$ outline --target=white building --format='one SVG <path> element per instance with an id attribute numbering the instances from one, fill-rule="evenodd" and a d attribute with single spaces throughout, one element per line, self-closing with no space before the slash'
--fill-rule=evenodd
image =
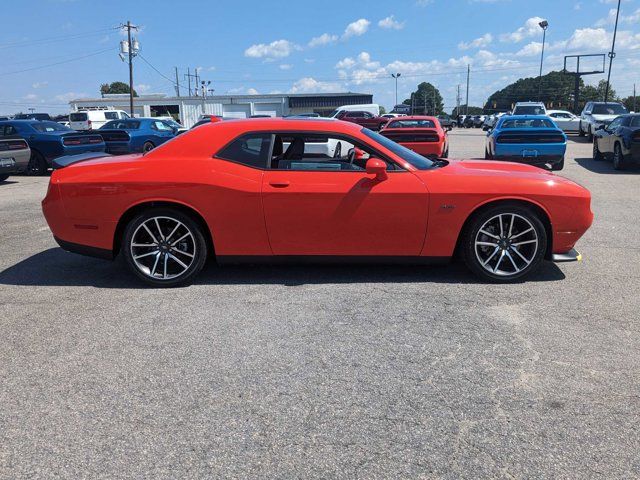
<path id="1" fill-rule="evenodd" d="M 218 95 L 206 97 L 172 97 L 161 94 L 146 95 L 134 98 L 134 110 L 135 116 L 153 117 L 158 116 L 172 116 L 185 126 L 190 127 L 204 114 L 217 115 L 227 118 L 247 118 L 253 115 L 285 116 L 311 112 L 326 116 L 338 107 L 344 105 L 367 104 L 372 103 L 372 94 L 346 93 L 297 94 L 233 95 Z M 86 98 L 69 101 L 71 111 L 103 107 L 119 109 L 129 112 L 129 94 L 108 94 L 98 98 Z"/>

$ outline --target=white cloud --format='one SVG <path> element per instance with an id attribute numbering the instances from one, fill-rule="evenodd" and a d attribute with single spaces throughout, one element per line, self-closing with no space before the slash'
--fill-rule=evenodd
<path id="1" fill-rule="evenodd" d="M 378 26 L 384 29 L 400 30 L 404 28 L 405 23 L 395 20 L 394 15 L 391 15 L 383 19 L 378 22 Z"/>
<path id="2" fill-rule="evenodd" d="M 366 33 L 368 30 L 371 22 L 367 19 L 361 18 L 349 24 L 346 28 L 341 38 L 346 39 L 356 36 L 360 36 Z"/>
<path id="3" fill-rule="evenodd" d="M 36 100 L 38 99 L 38 95 L 31 93 L 33 94 L 28 94 L 23 97 L 23 99 L 31 101 Z"/>
<path id="4" fill-rule="evenodd" d="M 48 81 L 44 81 L 40 82 L 36 82 L 32 84 L 32 88 L 37 89 L 46 87 L 49 83 Z"/>
<path id="5" fill-rule="evenodd" d="M 289 91 L 289 93 L 315 93 L 338 92 L 344 90 L 339 83 L 318 81 L 311 77 L 304 77 L 295 82 Z"/>
<path id="6" fill-rule="evenodd" d="M 640 22 L 640 7 L 633 12 L 629 15 L 620 14 L 619 19 L 619 24 L 636 24 Z M 615 24 L 617 9 L 614 8 L 609 10 L 607 17 L 601 19 L 596 22 L 596 26 L 600 26 L 613 25 Z"/>
<path id="7" fill-rule="evenodd" d="M 339 36 L 326 33 L 324 33 L 318 37 L 314 37 L 309 41 L 308 46 L 312 48 L 319 46 L 322 46 L 337 42 Z"/>
<path id="8" fill-rule="evenodd" d="M 482 48 L 486 47 L 492 43 L 494 37 L 489 33 L 487 33 L 475 39 L 470 42 L 460 42 L 457 47 L 461 50 L 465 50 L 473 48 Z"/>
<path id="9" fill-rule="evenodd" d="M 542 42 L 531 42 L 526 45 L 518 51 L 515 55 L 518 56 L 540 56 L 542 49 Z"/>
<path id="10" fill-rule="evenodd" d="M 422 7 L 424 7 L 434 2 L 432 1 L 434 0 L 416 0 L 416 5 Z"/>
<path id="11" fill-rule="evenodd" d="M 135 85 L 134 88 L 138 94 L 141 94 L 147 92 L 151 89 L 151 86 L 147 84 L 137 84 L 139 85 Z"/>
<path id="12" fill-rule="evenodd" d="M 521 41 L 527 38 L 543 33 L 539 23 L 545 19 L 536 16 L 528 19 L 525 24 L 513 32 L 500 35 L 500 40 L 504 42 L 512 42 L 516 43 Z"/>
<path id="13" fill-rule="evenodd" d="M 278 67 L 282 70 L 288 70 L 292 69 L 293 65 L 289 64 L 282 64 Z"/>
<path id="14" fill-rule="evenodd" d="M 247 90 L 247 94 L 251 95 L 255 95 L 259 94 L 258 90 L 257 90 L 254 88 L 250 88 L 248 89 Z"/>
<path id="15" fill-rule="evenodd" d="M 268 58 L 266 59 L 283 58 L 289 56 L 294 50 L 298 50 L 300 48 L 288 40 L 280 39 L 267 44 L 254 44 L 245 50 L 244 55 L 251 58 Z"/>
<path id="16" fill-rule="evenodd" d="M 338 62 L 335 67 L 335 68 L 342 69 L 349 69 L 355 66 L 356 65 L 356 61 L 352 58 L 350 57 L 346 57 Z"/>

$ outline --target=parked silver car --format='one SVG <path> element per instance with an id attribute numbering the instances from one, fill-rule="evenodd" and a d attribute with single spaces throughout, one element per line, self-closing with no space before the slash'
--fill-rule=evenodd
<path id="1" fill-rule="evenodd" d="M 567 111 L 559 110 L 548 110 L 547 114 L 556 124 L 559 127 L 565 132 L 578 132 L 580 125 L 580 118 L 572 113 Z"/>
<path id="2" fill-rule="evenodd" d="M 593 140 L 594 131 L 599 127 L 608 125 L 611 121 L 620 115 L 629 113 L 625 107 L 621 104 L 616 102 L 587 102 L 580 116 L 579 129 L 579 136 L 587 135 L 589 140 Z"/>
<path id="3" fill-rule="evenodd" d="M 4 181 L 11 175 L 24 172 L 28 166 L 31 153 L 30 149 L 26 141 L 17 136 L 4 136 L 5 128 L 0 127 L 0 182 Z"/>

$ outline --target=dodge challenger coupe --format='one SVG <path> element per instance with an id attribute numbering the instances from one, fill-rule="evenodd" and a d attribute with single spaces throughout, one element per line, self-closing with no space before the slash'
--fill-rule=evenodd
<path id="1" fill-rule="evenodd" d="M 19 137 L 14 135 L 4 136 L 5 127 L 0 127 L 0 182 L 4 181 L 11 175 L 25 172 L 27 168 L 31 154 L 29 147 L 26 141 Z"/>
<path id="2" fill-rule="evenodd" d="M 568 140 L 565 134 L 549 117 L 538 115 L 513 115 L 503 117 L 499 119 L 494 129 L 487 134 L 485 153 L 485 159 L 505 160 L 524 163 L 554 170 L 561 170 L 564 166 L 564 157 Z"/>
<path id="3" fill-rule="evenodd" d="M 390 120 L 387 125 L 379 132 L 384 136 L 406 147 L 423 156 L 431 158 L 446 158 L 448 155 L 448 139 L 447 134 L 440 124 L 437 118 L 426 116 L 408 116 Z"/>
<path id="4" fill-rule="evenodd" d="M 78 154 L 86 152 L 102 152 L 106 149 L 101 135 L 80 133 L 53 121 L 27 120 L 10 120 L 8 121 L 0 121 L 0 128 L 6 136 L 15 135 L 25 140 L 30 147 L 31 155 L 26 171 L 27 175 L 44 175 L 54 159 L 62 156 Z"/>
<path id="5" fill-rule="evenodd" d="M 131 119 L 117 120 L 109 121 L 97 130 L 105 141 L 106 147 L 106 152 L 113 154 L 144 153 L 149 151 L 169 140 L 175 137 L 179 132 L 179 128 L 175 127 L 171 124 L 164 120 L 153 118 L 135 118 Z"/>
<path id="6" fill-rule="evenodd" d="M 640 114 L 632 114 L 619 116 L 606 126 L 603 125 L 597 128 L 594 134 L 593 147 L 593 160 L 611 159 L 613 164 L 614 169 L 619 170 L 624 169 L 627 164 L 636 164 L 640 163 Z"/>
<path id="7" fill-rule="evenodd" d="M 53 172 L 42 207 L 54 237 L 64 250 L 111 259 L 121 254 L 134 274 L 153 286 L 174 286 L 191 282 L 211 256 L 219 263 L 279 261 L 415 262 L 421 264 L 445 262 L 459 252 L 473 272 L 486 281 L 511 282 L 531 274 L 545 259 L 559 261 L 580 259 L 573 247 L 592 223 L 589 191 L 571 181 L 531 166 L 506 162 L 429 160 L 377 133 L 352 123 L 320 119 L 272 119 L 229 120 L 201 126 L 181 135 L 146 154 L 70 160 Z M 341 148 L 308 151 L 307 146 L 325 141 Z"/>

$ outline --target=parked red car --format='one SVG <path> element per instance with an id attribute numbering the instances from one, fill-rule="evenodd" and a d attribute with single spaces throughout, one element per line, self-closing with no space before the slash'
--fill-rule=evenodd
<path id="1" fill-rule="evenodd" d="M 220 263 L 294 260 L 444 262 L 460 251 L 471 270 L 487 281 L 510 282 L 532 273 L 544 259 L 563 261 L 580 259 L 573 247 L 592 223 L 589 191 L 571 181 L 528 165 L 504 162 L 429 160 L 377 133 L 344 121 L 276 119 L 230 120 L 201 126 L 169 141 L 146 154 L 76 160 L 67 158 L 52 175 L 43 204 L 44 215 L 57 242 L 66 250 L 112 259 L 120 253 L 136 276 L 155 286 L 174 286 L 192 281 L 211 255 Z"/>
<path id="2" fill-rule="evenodd" d="M 449 149 L 447 132 L 441 126 L 440 122 L 436 117 L 424 116 L 406 116 L 390 120 L 380 133 L 386 137 L 410 149 L 423 156 L 431 158 L 447 158 Z"/>
<path id="3" fill-rule="evenodd" d="M 337 113 L 334 118 L 345 121 L 355 123 L 375 131 L 377 131 L 384 127 L 389 120 L 387 117 L 376 116 L 369 112 L 365 111 L 344 111 L 344 110 Z"/>

